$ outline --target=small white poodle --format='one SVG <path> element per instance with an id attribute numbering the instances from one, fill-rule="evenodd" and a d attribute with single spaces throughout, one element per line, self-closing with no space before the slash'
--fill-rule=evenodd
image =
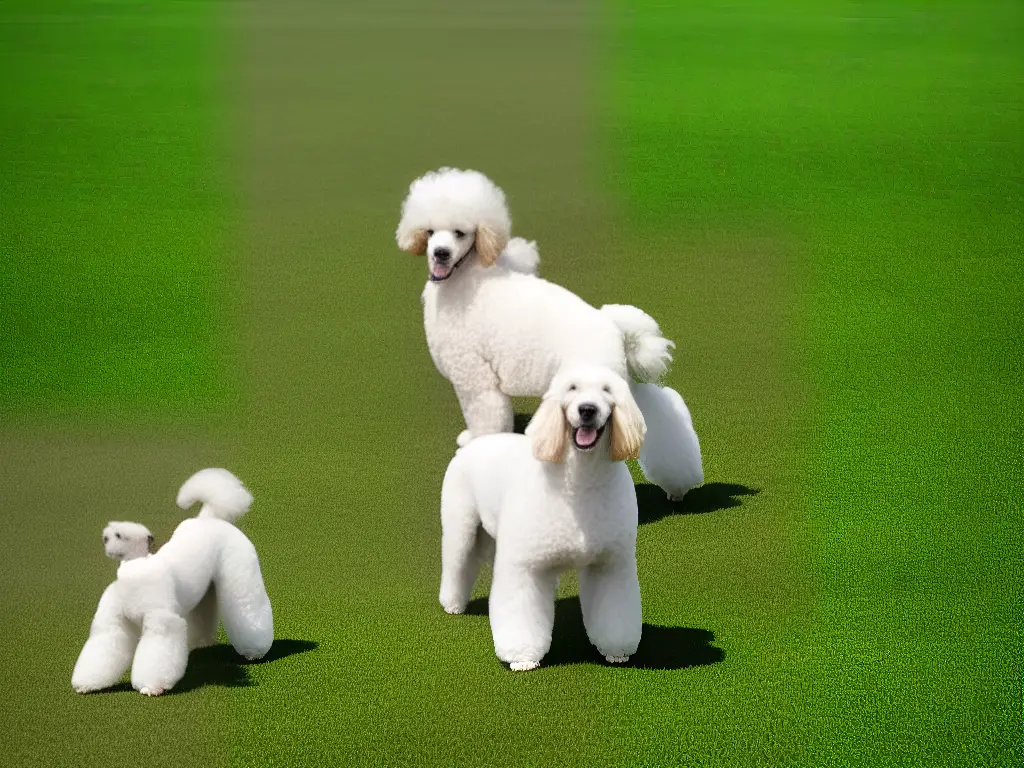
<path id="1" fill-rule="evenodd" d="M 699 444 L 688 410 L 678 393 L 654 384 L 669 367 L 673 343 L 662 336 L 656 322 L 639 308 L 623 305 L 607 305 L 598 310 L 567 290 L 535 275 L 539 259 L 535 244 L 511 237 L 511 221 L 503 191 L 477 171 L 443 168 L 413 181 L 404 203 L 395 239 L 402 250 L 427 257 L 429 279 L 422 295 L 426 335 L 431 356 L 440 373 L 452 382 L 468 428 L 457 437 L 460 448 L 480 435 L 512 431 L 514 413 L 510 396 L 541 396 L 561 369 L 579 363 L 606 366 L 634 383 L 634 395 L 648 419 L 649 433 L 639 459 L 646 476 L 675 500 L 704 481 Z"/>
<path id="2" fill-rule="evenodd" d="M 624 663 L 637 650 L 642 630 L 641 601 L 636 562 L 637 504 L 633 481 L 623 460 L 637 456 L 647 427 L 625 381 L 610 368 L 576 365 L 555 377 L 525 435 L 498 434 L 477 438 L 458 451 L 447 469 L 442 488 L 442 573 L 439 601 L 448 613 L 464 612 L 481 564 L 493 557 L 493 576 L 489 602 L 489 613 L 496 655 L 516 671 L 536 668 L 550 648 L 554 618 L 555 593 L 560 572 L 575 567 L 587 636 L 610 663 Z"/>
<path id="3" fill-rule="evenodd" d="M 273 619 L 270 601 L 265 590 L 256 550 L 248 538 L 232 523 L 247 512 L 253 497 L 237 478 L 225 469 L 205 469 L 190 477 L 180 489 L 176 503 L 185 510 L 199 500 L 203 503 L 198 515 L 179 524 L 170 540 L 154 554 L 149 552 L 153 537 L 145 526 L 129 522 L 111 522 L 102 532 L 106 555 L 120 561 L 116 580 L 103 592 L 89 634 L 72 674 L 72 686 L 76 692 L 85 693 L 111 687 L 131 667 L 131 685 L 145 695 L 159 695 L 172 688 L 185 674 L 189 650 L 214 644 L 219 618 L 235 651 L 250 659 L 263 658 L 273 643 Z"/>

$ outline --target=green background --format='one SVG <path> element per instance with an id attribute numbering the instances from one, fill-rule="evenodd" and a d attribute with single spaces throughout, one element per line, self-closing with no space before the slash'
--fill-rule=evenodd
<path id="1" fill-rule="evenodd" d="M 0 5 L 0 335 L 0 507 L 7 537 L 0 618 L 0 753 L 10 765 L 314 765 L 1013 765 L 1022 760 L 1021 330 L 1024 16 L 1018 2 L 752 2 L 711 3 L 463 2 L 194 1 L 17 3 Z M 572 577 L 562 581 L 552 653 L 539 671 L 515 676 L 494 658 L 482 599 L 467 617 L 447 617 L 437 604 L 439 483 L 462 424 L 454 396 L 428 358 L 418 300 L 425 264 L 397 251 L 392 234 L 408 182 L 443 164 L 483 169 L 507 190 L 518 233 L 540 241 L 543 274 L 596 303 L 637 303 L 679 344 L 669 382 L 688 399 L 702 441 L 708 485 L 674 506 L 638 477 L 644 640 L 631 668 L 607 667 L 585 641 Z M 108 519 L 139 519 L 165 541 L 183 515 L 172 504 L 178 485 L 198 467 L 228 466 L 252 488 L 257 501 L 242 526 L 258 546 L 280 638 L 266 663 L 244 664 L 224 647 L 193 653 L 188 675 L 171 696 L 148 700 L 126 688 L 81 698 L 70 691 L 70 673 L 99 595 L 115 569 L 101 554 L 98 532 Z"/>

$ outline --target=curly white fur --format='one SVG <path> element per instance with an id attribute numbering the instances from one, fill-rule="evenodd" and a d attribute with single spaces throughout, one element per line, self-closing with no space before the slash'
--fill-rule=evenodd
<path id="1" fill-rule="evenodd" d="M 443 168 L 413 181 L 403 205 L 395 240 L 404 251 L 427 256 L 429 280 L 423 292 L 424 321 L 429 351 L 440 373 L 453 384 L 468 428 L 458 436 L 458 446 L 464 446 L 474 437 L 513 430 L 512 396 L 541 396 L 559 370 L 582 362 L 605 366 L 638 383 L 655 383 L 668 368 L 673 343 L 662 336 L 655 320 L 638 308 L 624 305 L 607 305 L 598 310 L 567 290 L 536 276 L 536 247 L 511 235 L 511 221 L 503 191 L 480 172 Z M 690 418 L 678 415 L 675 391 L 655 387 L 646 390 L 640 408 L 653 406 L 674 418 L 650 421 L 651 435 L 638 460 L 646 473 L 675 499 L 703 480 L 699 450 L 673 453 L 679 445 L 698 446 Z"/>
<path id="2" fill-rule="evenodd" d="M 254 545 L 232 522 L 246 513 L 253 498 L 236 477 L 223 469 L 206 469 L 193 476 L 183 485 L 177 501 L 184 508 L 199 500 L 204 503 L 198 517 L 185 520 L 176 529 L 171 539 L 155 554 L 148 554 L 152 537 L 146 528 L 136 523 L 111 522 L 104 531 L 104 545 L 108 556 L 121 560 L 116 580 L 103 592 L 89 634 L 72 674 L 72 688 L 82 694 L 115 685 L 130 665 L 132 686 L 145 695 L 159 695 L 170 689 L 184 676 L 190 649 L 214 644 L 219 618 L 233 647 L 250 660 L 263 657 L 273 642 L 273 617 Z"/>
<path id="3" fill-rule="evenodd" d="M 175 503 L 182 509 L 188 509 L 196 503 L 203 502 L 197 518 L 217 518 L 233 523 L 247 512 L 253 500 L 252 496 L 239 479 L 227 470 L 219 468 L 208 468 L 195 473 L 181 486 Z"/>
<path id="4" fill-rule="evenodd" d="M 647 422 L 658 426 L 649 428 L 646 440 L 639 456 L 639 463 L 647 479 L 664 489 L 671 501 L 680 501 L 689 490 L 703 484 L 704 478 L 699 441 L 690 413 L 681 395 L 673 389 L 649 384 L 633 383 L 631 387 L 635 399 Z"/>
<path id="5" fill-rule="evenodd" d="M 448 613 L 464 612 L 481 564 L 494 558 L 489 610 L 495 653 L 515 671 L 536 668 L 550 648 L 554 618 L 555 592 L 560 571 L 577 569 L 583 618 L 589 639 L 611 663 L 621 663 L 637 651 L 642 629 L 641 604 L 635 554 L 638 513 L 634 486 L 623 460 L 635 456 L 643 440 L 646 425 L 625 381 L 614 371 L 604 367 L 576 366 L 556 376 L 525 435 L 502 434 L 479 437 L 457 452 L 447 469 L 442 490 L 442 574 L 439 601 Z"/>

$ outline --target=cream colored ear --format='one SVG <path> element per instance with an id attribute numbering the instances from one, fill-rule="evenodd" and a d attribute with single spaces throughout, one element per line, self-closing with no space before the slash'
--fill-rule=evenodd
<path id="1" fill-rule="evenodd" d="M 547 398 L 542 401 L 540 406 L 527 427 L 526 433 L 531 439 L 533 454 L 538 460 L 558 463 L 563 460 L 566 447 L 568 427 L 560 402 L 555 398 Z"/>
<path id="2" fill-rule="evenodd" d="M 642 414 L 634 399 L 627 390 L 626 395 L 617 397 L 612 413 L 609 452 L 612 461 L 621 461 L 638 458 L 646 431 L 646 424 Z"/>
<path id="3" fill-rule="evenodd" d="M 408 232 L 400 232 L 397 238 L 398 245 L 400 249 L 413 255 L 425 255 L 429 238 L 426 229 L 416 229 Z"/>
<path id="4" fill-rule="evenodd" d="M 485 266 L 492 266 L 496 261 L 508 242 L 508 238 L 496 232 L 485 226 L 480 226 L 477 231 L 475 245 L 480 258 L 481 263 Z"/>

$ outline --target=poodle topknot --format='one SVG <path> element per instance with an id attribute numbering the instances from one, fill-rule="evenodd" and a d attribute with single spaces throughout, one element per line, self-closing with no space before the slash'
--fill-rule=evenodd
<path id="1" fill-rule="evenodd" d="M 435 231 L 448 231 L 474 235 L 476 249 L 484 265 L 493 265 L 510 240 L 512 224 L 504 192 L 481 172 L 446 167 L 426 174 L 413 182 L 402 206 L 402 215 L 396 234 L 396 240 L 400 249 L 415 255 L 426 254 L 429 239 Z"/>

